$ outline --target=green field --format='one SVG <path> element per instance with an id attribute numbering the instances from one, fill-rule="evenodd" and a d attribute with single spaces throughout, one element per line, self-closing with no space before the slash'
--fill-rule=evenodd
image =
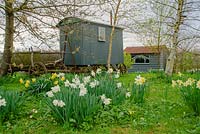
<path id="1" fill-rule="evenodd" d="M 167 77 L 161 72 L 152 72 L 150 73 L 141 73 L 140 75 L 146 78 L 147 86 L 144 98 L 145 98 L 145 102 L 141 104 L 134 104 L 129 101 L 125 101 L 121 104 L 117 106 L 110 106 L 108 111 L 101 111 L 90 121 L 85 121 L 82 126 L 78 128 L 67 125 L 66 124 L 62 125 L 55 121 L 55 119 L 53 118 L 50 110 L 47 106 L 44 100 L 44 92 L 37 95 L 31 95 L 28 93 L 24 93 L 24 101 L 21 107 L 18 115 L 13 115 L 10 119 L 3 122 L 0 128 L 0 133 L 5 134 L 66 134 L 135 134 L 200 134 L 200 116 L 195 116 L 191 108 L 190 108 L 185 104 L 178 88 L 173 88 L 171 85 L 171 81 L 174 79 L 179 79 L 179 76 L 176 74 L 171 77 Z M 12 76 L 6 76 L 0 79 L 0 90 L 19 91 L 22 93 L 26 90 L 24 86 L 19 84 L 19 78 L 27 79 L 31 78 L 25 74 L 17 73 Z M 118 81 L 122 82 L 125 88 L 130 88 L 130 85 L 134 83 L 134 79 L 140 73 L 129 73 L 131 74 L 125 74 L 120 77 Z M 186 79 L 190 77 L 200 80 L 200 73 L 195 73 L 191 74 L 187 73 L 180 77 L 183 79 Z M 37 109 L 37 113 L 32 113 L 33 109 Z"/>

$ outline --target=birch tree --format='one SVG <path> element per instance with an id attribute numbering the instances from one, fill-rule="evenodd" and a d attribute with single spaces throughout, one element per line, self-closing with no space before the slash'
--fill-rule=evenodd
<path id="1" fill-rule="evenodd" d="M 144 9 L 141 9 L 144 17 L 137 18 L 132 16 L 132 20 L 134 20 L 134 22 L 129 24 L 130 29 L 135 32 L 142 36 L 141 37 L 146 40 L 146 44 L 151 45 L 151 44 L 156 45 L 167 45 L 169 49 L 169 56 L 167 60 L 167 63 L 165 73 L 168 75 L 172 75 L 174 67 L 174 63 L 176 59 L 177 51 L 178 48 L 181 47 L 186 40 L 196 40 L 196 45 L 199 41 L 200 29 L 199 21 L 200 23 L 200 1 L 196 0 L 150 0 L 145 2 L 146 6 Z"/>
<path id="2" fill-rule="evenodd" d="M 112 50 L 112 46 L 113 44 L 112 43 L 115 30 L 115 28 L 118 18 L 118 14 L 121 2 L 121 0 L 118 0 L 116 6 L 116 8 L 114 14 L 113 23 L 111 32 L 109 42 L 108 57 L 107 62 L 108 70 L 110 67 L 111 60 Z"/>

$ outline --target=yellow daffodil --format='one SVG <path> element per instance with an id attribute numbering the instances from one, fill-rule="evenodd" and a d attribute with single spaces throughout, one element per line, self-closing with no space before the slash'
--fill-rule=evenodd
<path id="1" fill-rule="evenodd" d="M 181 77 L 183 74 L 180 72 L 178 72 L 178 76 Z"/>
<path id="2" fill-rule="evenodd" d="M 24 82 L 22 78 L 21 77 L 19 81 L 20 83 L 21 84 L 25 83 Z"/>
<path id="3" fill-rule="evenodd" d="M 135 112 L 130 110 L 128 111 L 130 115 L 133 115 L 134 113 Z"/>
<path id="4" fill-rule="evenodd" d="M 28 88 L 29 87 L 29 83 L 25 83 L 25 87 Z"/>
<path id="5" fill-rule="evenodd" d="M 26 83 L 29 84 L 30 84 L 30 80 L 26 80 Z"/>
<path id="6" fill-rule="evenodd" d="M 65 79 L 65 77 L 62 77 L 61 80 L 64 81 Z"/>
<path id="7" fill-rule="evenodd" d="M 54 85 L 58 85 L 58 81 L 54 81 Z"/>
<path id="8" fill-rule="evenodd" d="M 135 80 L 135 84 L 138 85 L 143 85 L 146 81 L 147 80 L 143 77 L 141 77 L 140 75 L 136 77 Z"/>
<path id="9" fill-rule="evenodd" d="M 52 73 L 51 80 L 54 80 L 57 76 L 57 74 L 56 73 Z"/>
<path id="10" fill-rule="evenodd" d="M 36 82 L 36 78 L 32 78 L 32 82 L 35 83 Z"/>

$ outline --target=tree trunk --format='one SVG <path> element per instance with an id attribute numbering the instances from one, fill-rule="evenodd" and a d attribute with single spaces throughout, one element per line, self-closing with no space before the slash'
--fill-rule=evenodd
<path id="1" fill-rule="evenodd" d="M 176 51 L 178 44 L 178 38 L 180 27 L 183 22 L 182 15 L 183 14 L 183 10 L 184 0 L 178 0 L 178 6 L 177 13 L 176 22 L 174 26 L 174 31 L 172 41 L 172 46 L 173 44 L 171 51 L 170 49 L 170 54 L 167 60 L 165 73 L 170 76 L 172 75 L 174 67 L 174 65 L 176 58 Z"/>
<path id="2" fill-rule="evenodd" d="M 172 48 L 172 50 L 170 52 L 170 54 L 167 60 L 165 73 L 168 75 L 172 75 L 175 61 L 176 57 L 176 47 Z"/>
<path id="3" fill-rule="evenodd" d="M 5 36 L 5 40 L 3 56 L 2 66 L 2 70 L 1 75 L 6 75 L 8 71 L 9 65 L 11 65 L 12 52 L 13 48 L 14 34 L 14 17 L 13 6 L 13 2 L 11 1 L 5 0 L 5 6 L 7 7 L 5 11 L 6 17 L 6 21 Z"/>
<path id="4" fill-rule="evenodd" d="M 118 14 L 117 16 L 119 8 L 119 7 L 121 3 L 121 0 L 118 0 L 117 6 L 116 9 L 114 16 L 114 22 L 110 36 L 109 42 L 110 40 L 109 44 L 109 48 L 108 55 L 107 64 L 108 70 L 110 67 L 111 62 L 112 48 L 112 43 L 115 29 L 115 26 L 117 22 L 117 18 Z"/>

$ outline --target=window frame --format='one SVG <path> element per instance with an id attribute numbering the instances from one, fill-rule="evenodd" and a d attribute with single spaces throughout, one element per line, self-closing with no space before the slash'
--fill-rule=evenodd
<path id="1" fill-rule="evenodd" d="M 101 42 L 106 42 L 106 28 L 101 26 L 98 26 L 98 41 Z"/>
<path id="2" fill-rule="evenodd" d="M 150 56 L 148 55 L 144 55 L 140 54 L 142 55 L 136 55 L 131 58 L 134 60 L 134 64 L 141 64 L 145 65 L 146 63 L 146 65 L 150 64 Z M 143 58 L 144 59 L 144 63 L 137 63 L 135 62 L 137 58 Z M 149 62 L 146 62 L 147 59 Z"/>

